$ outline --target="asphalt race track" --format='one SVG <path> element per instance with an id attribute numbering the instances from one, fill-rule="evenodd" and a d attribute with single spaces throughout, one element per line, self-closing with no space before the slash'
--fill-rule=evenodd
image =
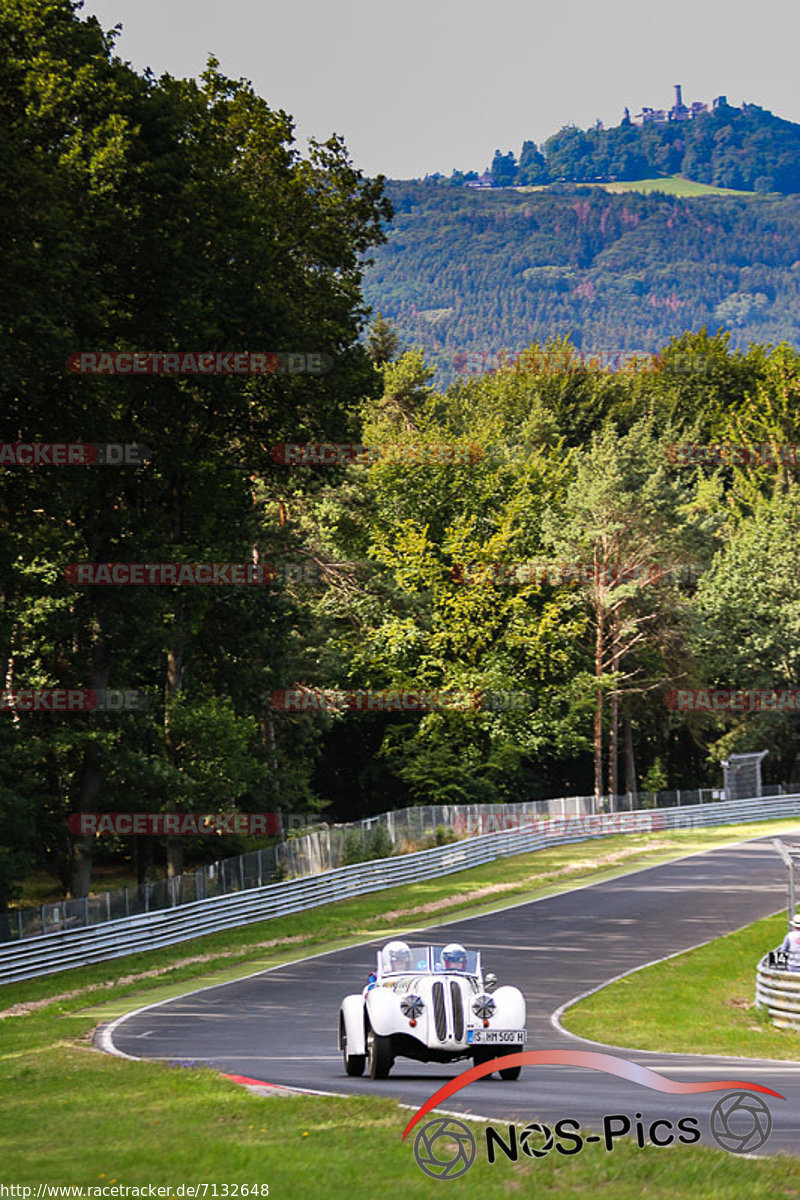
<path id="1" fill-rule="evenodd" d="M 482 952 L 484 968 L 495 971 L 501 983 L 516 984 L 527 998 L 528 1049 L 604 1050 L 683 1082 L 735 1079 L 765 1085 L 786 1096 L 786 1101 L 766 1096 L 774 1128 L 761 1153 L 800 1152 L 800 1063 L 625 1051 L 625 1012 L 620 1011 L 618 1045 L 613 1048 L 571 1037 L 550 1020 L 553 1013 L 570 1000 L 622 973 L 732 931 L 780 909 L 786 898 L 785 868 L 768 839 L 759 839 L 687 858 L 499 912 L 403 934 L 409 941 L 458 942 Z M 111 1024 L 100 1043 L 126 1056 L 195 1062 L 232 1074 L 306 1089 L 393 1097 L 416 1108 L 446 1081 L 472 1065 L 469 1059 L 449 1067 L 398 1059 L 388 1080 L 346 1077 L 337 1047 L 338 1010 L 343 995 L 361 990 L 381 941 L 316 957 L 139 1010 Z M 560 1066 L 524 1066 L 518 1082 L 479 1079 L 445 1102 L 445 1110 L 520 1121 L 571 1119 L 598 1130 L 605 1114 L 641 1115 L 645 1125 L 659 1118 L 699 1117 L 703 1144 L 712 1144 L 707 1117 L 724 1092 L 671 1096 L 590 1069 Z M 669 995 L 664 995 L 664 1025 L 669 1028 Z"/>

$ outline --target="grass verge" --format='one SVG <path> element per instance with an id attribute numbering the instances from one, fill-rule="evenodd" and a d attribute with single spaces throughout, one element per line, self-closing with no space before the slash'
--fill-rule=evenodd
<path id="1" fill-rule="evenodd" d="M 160 1062 L 133 1062 L 103 1056 L 90 1045 L 95 1022 L 145 1003 L 323 950 L 456 917 L 474 915 L 751 837 L 797 828 L 797 820 L 659 834 L 608 838 L 505 859 L 455 875 L 335 904 L 152 952 L 0 989 L 0 1147 L 3 1157 L 2 1183 L 169 1185 L 198 1182 L 269 1184 L 271 1197 L 367 1196 L 388 1184 L 410 1198 L 428 1196 L 435 1182 L 422 1174 L 401 1134 L 410 1114 L 392 1101 L 376 1098 L 258 1097 L 207 1070 L 176 1069 Z M 553 1197 L 590 1195 L 613 1182 L 615 1197 L 672 1197 L 677 1188 L 696 1197 L 800 1197 L 794 1161 L 782 1158 L 745 1162 L 709 1148 L 637 1149 L 634 1143 L 620 1143 L 611 1155 L 592 1145 L 572 1160 L 559 1157 L 489 1166 L 481 1152 L 472 1170 L 459 1181 L 459 1196 L 483 1195 L 489 1183 L 509 1192 L 542 1185 Z"/>
<path id="2" fill-rule="evenodd" d="M 26 1184 L 169 1186 L 171 1196 L 179 1184 L 210 1183 L 268 1185 L 270 1200 L 329 1200 L 346 1197 L 361 1200 L 388 1193 L 409 1200 L 429 1200 L 434 1191 L 448 1187 L 424 1175 L 413 1158 L 413 1132 L 404 1143 L 401 1135 L 412 1113 L 392 1101 L 378 1098 L 258 1097 L 205 1070 L 182 1070 L 109 1058 L 63 1045 L 48 1060 L 46 1073 L 18 1061 L 12 1077 L 16 1101 L 13 1144 L 7 1120 L 0 1133 L 5 1181 Z M 472 1124 L 479 1148 L 474 1165 L 452 1191 L 462 1200 L 485 1200 L 486 1195 L 546 1195 L 554 1200 L 597 1196 L 604 1187 L 615 1200 L 674 1200 L 675 1195 L 689 1195 L 695 1200 L 772 1200 L 799 1196 L 797 1162 L 786 1156 L 746 1160 L 709 1147 L 637 1148 L 635 1142 L 619 1140 L 611 1153 L 593 1144 L 571 1159 L 552 1153 L 543 1159 L 487 1164 L 481 1123 Z M 526 1112 L 522 1124 L 535 1118 Z"/>
<path id="3" fill-rule="evenodd" d="M 616 1045 L 620 1039 L 619 1013 L 625 1011 L 624 1043 L 629 1048 L 795 1060 L 800 1059 L 800 1032 L 779 1029 L 772 1025 L 768 1017 L 754 1006 L 755 968 L 762 955 L 781 941 L 787 929 L 785 913 L 762 920 L 701 947 L 636 972 L 604 988 L 566 1010 L 562 1023 L 566 1029 L 580 1036 Z"/>

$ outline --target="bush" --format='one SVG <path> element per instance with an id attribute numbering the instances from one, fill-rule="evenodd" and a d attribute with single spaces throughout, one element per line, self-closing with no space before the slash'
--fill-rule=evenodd
<path id="1" fill-rule="evenodd" d="M 394 851 L 394 846 L 387 829 L 384 825 L 379 824 L 366 835 L 361 829 L 349 829 L 345 836 L 343 865 L 345 865 L 389 857 Z"/>
<path id="2" fill-rule="evenodd" d="M 366 840 L 368 849 L 367 858 L 372 859 L 389 857 L 394 851 L 394 846 L 386 826 L 378 824 L 371 832 Z"/>
<path id="3" fill-rule="evenodd" d="M 356 863 L 365 861 L 367 857 L 365 853 L 364 839 L 361 830 L 351 829 L 346 832 L 344 845 L 343 860 L 343 865 L 350 865 Z"/>

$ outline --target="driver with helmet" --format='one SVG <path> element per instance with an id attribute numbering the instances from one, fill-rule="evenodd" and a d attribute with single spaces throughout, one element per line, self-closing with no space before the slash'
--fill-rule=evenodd
<path id="1" fill-rule="evenodd" d="M 385 946 L 382 952 L 382 964 L 384 972 L 403 972 L 411 969 L 412 957 L 410 947 L 403 941 L 392 941 Z"/>
<path id="2" fill-rule="evenodd" d="M 466 971 L 467 967 L 467 953 L 464 947 L 456 943 L 451 943 L 444 947 L 441 953 L 441 966 L 443 970 L 450 971 Z"/>

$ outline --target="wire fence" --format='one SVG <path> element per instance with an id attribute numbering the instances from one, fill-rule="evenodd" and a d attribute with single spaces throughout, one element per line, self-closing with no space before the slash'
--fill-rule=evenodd
<path id="1" fill-rule="evenodd" d="M 353 864 L 304 877 L 116 920 L 89 927 L 62 930 L 0 945 L 0 985 L 194 940 L 205 935 L 260 922 L 390 888 L 426 881 L 510 856 L 616 835 L 639 835 L 657 830 L 690 830 L 710 826 L 797 817 L 800 812 L 800 794 L 768 798 L 757 797 L 715 804 L 675 805 L 666 808 L 591 815 L 555 815 L 550 821 L 536 819 L 508 831 L 495 831 L 422 850 Z"/>
<path id="2" fill-rule="evenodd" d="M 308 877 L 351 864 L 426 849 L 466 837 L 518 828 L 536 819 L 576 817 L 648 809 L 669 808 L 719 802 L 725 799 L 724 790 L 706 788 L 628 794 L 596 800 L 594 796 L 569 797 L 509 804 L 458 805 L 423 805 L 395 810 L 341 825 L 321 824 L 310 832 L 238 856 L 226 858 L 170 878 L 34 907 L 13 909 L 0 916 L 0 943 L 95 925 L 243 891 L 286 880 Z M 762 795 L 766 797 L 791 793 L 788 785 L 763 785 Z"/>

